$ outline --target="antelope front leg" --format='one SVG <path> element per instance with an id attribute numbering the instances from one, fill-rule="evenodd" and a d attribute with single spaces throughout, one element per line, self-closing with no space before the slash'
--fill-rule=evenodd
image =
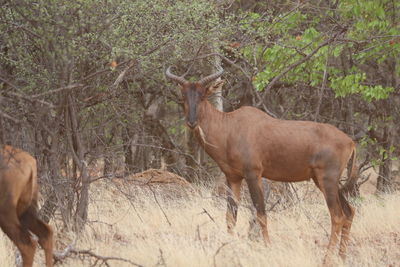
<path id="1" fill-rule="evenodd" d="M 227 175 L 227 185 L 229 189 L 227 191 L 227 210 L 226 215 L 227 227 L 228 233 L 233 234 L 233 228 L 236 226 L 238 207 L 238 203 L 240 199 L 240 189 L 242 180 L 241 179 L 237 181 L 230 181 Z"/>

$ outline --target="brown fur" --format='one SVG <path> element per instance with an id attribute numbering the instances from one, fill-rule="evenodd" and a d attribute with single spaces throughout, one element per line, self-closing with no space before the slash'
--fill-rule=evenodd
<path id="1" fill-rule="evenodd" d="M 45 251 L 46 263 L 47 267 L 53 266 L 53 232 L 50 226 L 41 221 L 38 217 L 37 212 L 37 202 L 38 194 L 37 173 L 36 160 L 29 154 L 21 150 L 8 146 L 3 146 L 0 151 L 0 227 L 19 249 L 22 257 L 24 267 L 28 267 L 32 266 L 36 247 L 36 243 L 31 237 L 29 230 L 36 235 L 41 246 Z"/>
<path id="2" fill-rule="evenodd" d="M 261 227 L 264 240 L 269 243 L 267 223 L 264 200 L 261 185 L 261 176 L 272 180 L 286 182 L 296 182 L 312 179 L 324 195 L 330 212 L 332 228 L 325 263 L 329 262 L 334 248 L 341 232 L 340 255 L 345 258 L 350 229 L 355 210 L 348 203 L 339 187 L 339 179 L 351 156 L 353 155 L 348 184 L 353 183 L 357 178 L 355 172 L 355 144 L 347 135 L 332 125 L 307 121 L 293 121 L 276 119 L 253 107 L 243 107 L 232 112 L 226 113 L 218 111 L 208 102 L 207 97 L 211 92 L 200 83 L 192 83 L 178 78 L 174 74 L 167 73 L 168 77 L 180 83 L 183 96 L 187 125 L 197 134 L 199 141 L 210 156 L 214 159 L 226 176 L 227 185 L 231 189 L 228 195 L 227 223 L 229 232 L 232 232 L 237 216 L 237 205 L 240 195 L 240 188 L 243 178 L 247 182 L 253 203 L 257 212 L 257 220 Z"/>

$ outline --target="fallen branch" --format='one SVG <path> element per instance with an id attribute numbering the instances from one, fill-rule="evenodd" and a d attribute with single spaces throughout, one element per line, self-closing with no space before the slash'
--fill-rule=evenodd
<path id="1" fill-rule="evenodd" d="M 124 258 L 116 257 L 110 256 L 112 257 L 98 255 L 90 250 L 78 250 L 74 248 L 72 244 L 68 246 L 67 246 L 65 250 L 60 252 L 54 252 L 53 256 L 55 263 L 60 262 L 73 255 L 77 256 L 84 260 L 85 258 L 94 259 L 94 263 L 90 266 L 95 266 L 99 265 L 100 266 L 104 264 L 106 266 L 110 266 L 109 262 L 107 261 L 119 261 L 128 263 L 134 266 L 137 266 L 142 267 L 143 265 L 138 264 L 130 260 Z"/>

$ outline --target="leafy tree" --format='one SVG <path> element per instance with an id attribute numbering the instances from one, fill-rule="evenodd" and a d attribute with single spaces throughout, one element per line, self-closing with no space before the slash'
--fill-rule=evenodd
<path id="1" fill-rule="evenodd" d="M 257 41 L 245 46 L 241 51 L 243 55 L 255 64 L 260 71 L 254 77 L 253 81 L 255 89 L 261 92 L 265 100 L 271 97 L 273 87 L 295 88 L 306 91 L 309 105 L 302 108 L 314 110 L 313 116 L 307 116 L 303 118 L 330 122 L 336 108 L 338 113 L 343 112 L 343 105 L 348 107 L 343 116 L 344 123 L 335 123 L 340 127 L 357 138 L 370 138 L 375 144 L 367 148 L 367 159 L 380 166 L 380 178 L 387 182 L 378 182 L 378 190 L 386 192 L 391 181 L 389 167 L 395 150 L 394 137 L 395 127 L 392 122 L 400 120 L 397 105 L 399 99 L 396 90 L 398 86 L 400 44 L 399 39 L 400 31 L 398 27 L 399 19 L 396 13 L 400 6 L 397 1 L 353 1 L 349 0 L 327 6 L 323 3 L 318 4 L 314 2 L 287 8 L 288 12 L 277 16 L 270 12 L 248 12 L 243 20 L 243 31 L 256 36 Z M 307 111 L 303 110 L 294 113 L 287 111 L 281 115 L 288 117 L 300 117 Z M 276 100 L 269 103 L 273 106 L 288 105 Z M 291 90 L 289 93 L 296 97 L 305 93 Z M 330 101 L 333 96 L 335 100 L 329 109 L 324 101 Z M 348 127 L 351 120 L 352 127 Z M 292 99 L 290 95 L 285 98 Z"/>

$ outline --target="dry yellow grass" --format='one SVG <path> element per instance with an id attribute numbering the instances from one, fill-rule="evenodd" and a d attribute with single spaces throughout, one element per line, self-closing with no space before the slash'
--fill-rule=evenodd
<path id="1" fill-rule="evenodd" d="M 90 221 L 83 234 L 77 238 L 76 249 L 89 249 L 98 255 L 124 258 L 144 266 L 164 265 L 169 266 L 321 266 L 330 230 L 330 221 L 327 208 L 320 194 L 281 211 L 268 213 L 268 225 L 272 246 L 266 247 L 261 240 L 250 241 L 247 234 L 251 212 L 247 207 L 250 203 L 242 202 L 239 211 L 236 235 L 232 236 L 226 233 L 225 217 L 226 203 L 224 199 L 212 197 L 209 188 L 199 187 L 197 191 L 189 190 L 187 194 L 176 194 L 184 188 L 178 187 L 175 192 L 171 186 L 167 191 L 160 186 L 152 191 L 147 187 L 124 183 L 112 183 L 108 181 L 94 183 L 91 190 Z M 400 266 L 400 192 L 380 197 L 369 195 L 357 200 L 357 211 L 354 221 L 346 264 L 336 258 L 336 266 Z M 14 266 L 14 247 L 1 232 L 0 237 L 0 266 Z M 60 266 L 90 266 L 89 260 L 83 261 L 75 257 L 66 259 Z M 58 232 L 57 249 L 63 248 L 73 237 Z M 35 256 L 35 266 L 43 266 L 43 255 L 42 251 Z M 110 266 L 132 266 L 124 262 L 110 260 Z"/>

